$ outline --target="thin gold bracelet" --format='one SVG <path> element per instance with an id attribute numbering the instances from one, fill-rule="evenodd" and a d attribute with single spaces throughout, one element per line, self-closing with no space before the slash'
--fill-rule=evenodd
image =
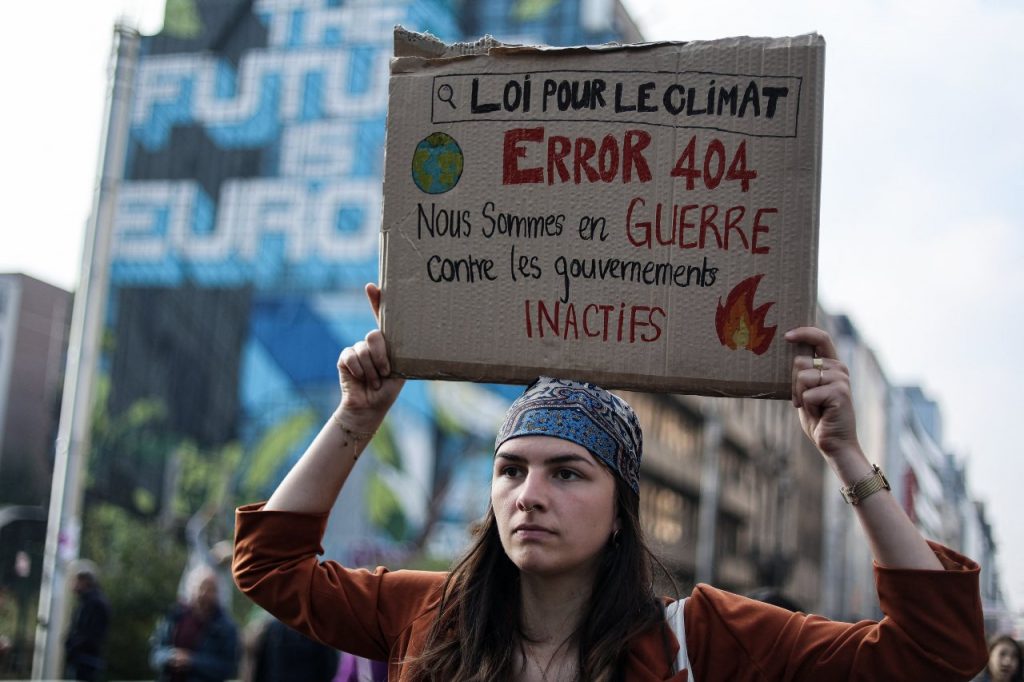
<path id="1" fill-rule="evenodd" d="M 357 444 L 371 440 L 376 432 L 374 431 L 359 431 L 352 429 L 343 423 L 336 412 L 332 414 L 332 420 L 341 430 L 345 434 L 353 440 Z"/>

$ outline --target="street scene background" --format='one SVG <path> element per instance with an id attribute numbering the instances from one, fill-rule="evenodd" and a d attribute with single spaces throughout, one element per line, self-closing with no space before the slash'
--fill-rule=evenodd
<path id="1" fill-rule="evenodd" d="M 0 127 L 4 197 L 0 210 L 0 417 L 0 534 L 0 635 L 8 638 L 0 673 L 24 677 L 45 631 L 37 627 L 43 578 L 45 509 L 62 482 L 51 485 L 66 368 L 79 364 L 81 348 L 72 346 L 72 307 L 92 285 L 98 307 L 96 354 L 87 358 L 88 410 L 77 411 L 89 443 L 71 454 L 83 457 L 81 510 L 54 559 L 60 565 L 80 556 L 95 561 L 113 607 L 109 680 L 147 677 L 147 641 L 156 620 L 178 596 L 182 572 L 196 560 L 222 566 L 235 505 L 265 498 L 337 403 L 335 357 L 372 325 L 360 287 L 376 278 L 388 58 L 396 22 L 452 41 L 490 33 L 509 42 L 564 44 L 822 33 L 827 41 L 818 321 L 834 335 L 853 373 L 862 443 L 887 472 L 898 499 L 925 533 L 982 562 L 986 622 L 992 632 L 1018 629 L 1024 586 L 1018 482 L 1024 478 L 1017 437 L 1015 341 L 1024 329 L 1014 305 L 1024 293 L 1020 116 L 1023 10 L 1013 3 L 863 3 L 853 8 L 798 1 L 771 8 L 741 1 L 714 4 L 553 0 L 227 1 L 132 2 L 29 2 L 0 9 L 0 39 L 9 99 Z M 805 609 L 840 619 L 877 618 L 870 563 L 848 510 L 786 403 L 632 395 L 648 436 L 642 495 L 644 524 L 683 589 L 705 580 L 740 593 L 770 587 L 795 597 Z M 335 516 L 325 539 L 326 556 L 359 565 L 448 566 L 486 504 L 494 428 L 518 387 L 413 381 L 338 501 L 349 513 Z M 135 70 L 108 81 L 114 23 L 120 18 L 142 37 L 117 43 Z M 127 118 L 112 125 L 110 87 L 124 87 Z M 231 594 L 230 607 L 241 626 L 259 616 L 243 598 Z M 96 254 L 85 231 L 91 213 L 110 243 Z M 100 155 L 119 136 L 120 153 Z"/>

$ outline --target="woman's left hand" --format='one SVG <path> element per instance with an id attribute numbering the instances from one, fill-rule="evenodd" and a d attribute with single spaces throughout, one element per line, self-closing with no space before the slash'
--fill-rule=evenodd
<path id="1" fill-rule="evenodd" d="M 852 447 L 859 450 L 848 368 L 838 360 L 834 344 L 828 333 L 815 327 L 801 327 L 789 331 L 784 335 L 787 342 L 811 346 L 814 356 L 798 355 L 794 358 L 793 368 L 792 401 L 798 412 L 803 429 L 823 454 L 828 457 L 835 456 Z"/>

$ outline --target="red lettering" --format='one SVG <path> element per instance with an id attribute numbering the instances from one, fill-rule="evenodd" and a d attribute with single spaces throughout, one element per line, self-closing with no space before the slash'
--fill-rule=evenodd
<path id="1" fill-rule="evenodd" d="M 646 323 L 642 322 L 636 317 L 639 312 L 649 312 L 649 308 L 645 306 L 634 306 L 631 307 L 630 314 L 630 329 L 629 342 L 634 343 L 636 339 L 636 335 L 637 327 L 642 326 L 646 326 Z"/>
<path id="2" fill-rule="evenodd" d="M 600 336 L 602 332 L 600 330 L 591 332 L 589 322 L 589 315 L 592 309 L 596 312 L 600 312 L 600 308 L 595 304 L 589 304 L 584 308 L 583 319 L 583 329 L 586 336 L 591 338 Z M 605 334 L 606 332 L 606 324 L 605 326 Z"/>
<path id="3" fill-rule="evenodd" d="M 548 185 L 555 183 L 555 176 L 556 171 L 560 182 L 568 182 L 570 175 L 567 167 L 565 163 L 565 158 L 570 154 L 572 147 L 570 140 L 564 136 L 552 136 L 548 141 Z"/>
<path id="4" fill-rule="evenodd" d="M 693 136 L 679 157 L 673 169 L 670 173 L 670 177 L 682 177 L 686 179 L 686 190 L 692 190 L 695 188 L 695 181 L 701 175 L 700 171 L 696 169 L 695 155 L 696 143 L 696 137 Z"/>
<path id="5" fill-rule="evenodd" d="M 630 184 L 635 178 L 640 182 L 650 182 L 653 176 L 643 151 L 651 145 L 651 135 L 641 130 L 626 130 L 621 142 L 612 134 L 603 135 L 599 148 L 595 138 L 554 135 L 547 139 L 546 152 L 546 166 L 525 166 L 531 150 L 530 143 L 539 143 L 545 141 L 545 127 L 515 128 L 504 132 L 502 158 L 503 185 L 541 183 L 553 184 L 573 182 L 574 184 L 603 182 L 608 183 L 615 182 L 621 171 L 621 182 Z M 569 155 L 572 155 L 572 173 L 569 168 Z"/>
<path id="6" fill-rule="evenodd" d="M 711 190 L 717 188 L 723 179 L 731 181 L 739 181 L 742 193 L 748 191 L 752 180 L 756 179 L 758 175 L 757 170 L 747 169 L 746 142 L 741 141 L 726 170 L 726 161 L 728 154 L 725 144 L 717 138 L 711 139 L 704 151 L 702 170 L 698 169 L 697 156 L 697 136 L 692 136 L 677 160 L 670 174 L 671 177 L 685 178 L 687 191 L 695 189 L 697 180 L 702 179 L 705 188 Z"/>
<path id="7" fill-rule="evenodd" d="M 641 340 L 645 342 L 653 342 L 660 338 L 662 330 L 661 326 L 654 320 L 655 313 L 661 314 L 662 319 L 668 318 L 665 310 L 659 306 L 655 306 L 650 309 L 649 323 L 654 329 L 654 334 L 649 338 L 641 335 Z"/>
<path id="8" fill-rule="evenodd" d="M 705 155 L 703 167 L 703 175 L 704 183 L 707 189 L 712 190 L 716 188 L 720 184 L 725 168 L 725 149 L 723 143 L 717 139 L 713 139 L 709 145 Z M 713 157 L 717 157 L 717 166 L 715 170 L 711 172 L 711 166 Z"/>
<path id="9" fill-rule="evenodd" d="M 686 222 L 686 215 L 690 210 L 697 209 L 698 205 L 692 204 L 679 207 L 678 210 L 679 221 L 678 219 L 679 243 L 681 249 L 695 248 L 699 245 L 697 241 L 687 243 L 685 240 L 685 230 L 696 228 L 696 223 Z M 703 247 L 703 238 L 699 246 Z"/>
<path id="10" fill-rule="evenodd" d="M 647 132 L 640 130 L 629 130 L 625 133 L 623 155 L 623 182 L 628 183 L 632 181 L 632 170 L 635 165 L 638 178 L 640 182 L 647 182 L 651 180 L 651 172 L 642 151 L 651 143 L 651 137 Z"/>
<path id="11" fill-rule="evenodd" d="M 661 328 L 654 320 L 655 313 L 660 313 L 662 317 L 667 316 L 663 308 L 656 306 L 652 307 L 644 306 L 632 306 L 630 313 L 630 343 L 634 343 L 637 338 L 637 331 L 646 327 L 654 327 L 653 336 L 647 337 L 647 331 L 641 331 L 639 337 L 642 342 L 652 342 L 658 339 L 661 334 Z M 646 319 L 638 315 L 641 313 L 646 313 Z"/>
<path id="12" fill-rule="evenodd" d="M 758 235 L 761 233 L 767 234 L 770 226 L 761 224 L 761 218 L 763 214 L 770 213 L 777 213 L 779 209 L 771 208 L 762 208 L 757 211 L 754 219 L 752 237 L 752 253 L 757 254 L 768 254 L 771 248 L 767 246 L 761 247 L 758 246 Z"/>
<path id="13" fill-rule="evenodd" d="M 602 341 L 608 341 L 609 318 L 610 314 L 614 310 L 614 306 L 609 304 L 599 306 L 600 310 L 604 312 L 603 325 L 603 334 Z"/>
<path id="14" fill-rule="evenodd" d="M 742 228 L 739 224 L 745 214 L 746 210 L 744 206 L 739 205 L 730 208 L 726 211 L 725 222 L 725 237 L 724 242 L 726 251 L 729 249 L 729 239 L 730 231 L 736 231 L 739 235 L 745 249 L 749 248 L 748 241 Z M 734 213 L 738 214 L 733 218 Z"/>
<path id="15" fill-rule="evenodd" d="M 652 249 L 655 243 L 661 247 L 677 244 L 679 249 L 711 249 L 748 251 L 753 254 L 765 254 L 770 252 L 770 244 L 763 243 L 771 228 L 766 221 L 768 215 L 779 213 L 777 208 L 755 208 L 745 205 L 722 207 L 716 204 L 664 204 L 656 201 L 648 214 L 645 198 L 633 197 L 628 204 L 625 220 L 626 238 L 633 247 Z M 699 216 L 688 217 L 699 211 Z M 671 211 L 668 217 L 664 211 Z"/>
<path id="16" fill-rule="evenodd" d="M 583 339 L 599 339 L 606 343 L 613 328 L 611 317 L 617 307 L 613 304 L 588 304 L 582 308 L 582 321 L 574 303 L 563 306 L 557 301 L 550 305 L 541 300 L 525 300 L 527 338 L 534 338 L 534 329 L 539 330 L 537 336 L 543 339 L 545 328 L 550 333 L 565 340 L 581 341 L 580 326 L 582 322 Z M 659 306 L 631 305 L 622 302 L 618 304 L 617 336 L 614 340 L 621 343 L 654 342 L 662 336 L 662 323 L 667 317 L 666 311 Z"/>
<path id="17" fill-rule="evenodd" d="M 741 191 L 746 192 L 749 190 L 750 182 L 758 176 L 756 170 L 748 170 L 746 166 L 746 141 L 742 141 L 739 146 L 726 175 L 726 180 L 739 180 L 741 184 Z"/>
<path id="18" fill-rule="evenodd" d="M 662 207 L 660 203 L 656 206 L 655 219 L 655 237 L 659 245 L 670 245 L 675 242 L 676 228 L 675 214 L 673 212 L 670 220 L 665 222 L 670 224 L 671 230 L 667 237 L 663 237 L 661 228 L 662 224 Z"/>
<path id="19" fill-rule="evenodd" d="M 544 322 L 546 321 L 551 330 L 555 336 L 559 336 L 559 312 L 560 304 L 557 300 L 554 304 L 553 316 L 543 301 L 537 300 L 538 323 L 539 337 L 544 338 Z"/>
<path id="20" fill-rule="evenodd" d="M 568 340 L 570 327 L 571 325 L 573 332 L 573 338 L 578 339 L 579 337 L 577 318 L 574 303 L 569 303 L 566 310 L 565 323 L 563 330 L 563 338 Z"/>
<path id="21" fill-rule="evenodd" d="M 526 157 L 526 146 L 520 143 L 529 142 L 541 142 L 544 138 L 544 127 L 518 128 L 506 131 L 504 136 L 503 155 L 503 185 L 543 183 L 543 169 L 539 167 L 523 169 L 519 167 L 519 159 Z"/>
<path id="22" fill-rule="evenodd" d="M 632 245 L 638 247 L 651 246 L 651 226 L 650 222 L 639 222 L 634 225 L 632 218 L 634 207 L 639 203 L 641 208 L 645 205 L 645 201 L 641 197 L 636 197 L 631 200 L 627 210 L 626 220 L 627 238 Z M 638 241 L 634 236 L 634 227 L 641 229 L 643 237 Z"/>
<path id="23" fill-rule="evenodd" d="M 709 204 L 701 207 L 701 213 L 699 239 L 699 246 L 701 249 L 705 248 L 707 228 L 710 228 L 714 234 L 717 245 L 719 249 L 723 248 L 722 238 L 714 221 L 718 214 L 719 209 L 717 205 Z"/>
<path id="24" fill-rule="evenodd" d="M 574 162 L 574 182 L 578 185 L 581 181 L 581 168 L 585 173 L 588 181 L 592 183 L 599 179 L 599 175 L 596 169 L 591 166 L 590 161 L 595 155 L 597 150 L 596 143 L 592 139 L 584 137 L 580 137 L 575 139 Z"/>
<path id="25" fill-rule="evenodd" d="M 602 181 L 608 183 L 614 180 L 619 168 L 619 154 L 618 143 L 614 136 L 609 134 L 604 137 L 599 151 L 598 160 L 600 175 Z"/>

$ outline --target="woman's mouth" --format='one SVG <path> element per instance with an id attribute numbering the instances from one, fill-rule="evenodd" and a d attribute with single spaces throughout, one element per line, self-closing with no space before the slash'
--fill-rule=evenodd
<path id="1" fill-rule="evenodd" d="M 547 538 L 554 535 L 554 531 L 542 526 L 534 524 L 522 524 L 514 528 L 513 535 L 520 540 L 538 540 Z"/>

